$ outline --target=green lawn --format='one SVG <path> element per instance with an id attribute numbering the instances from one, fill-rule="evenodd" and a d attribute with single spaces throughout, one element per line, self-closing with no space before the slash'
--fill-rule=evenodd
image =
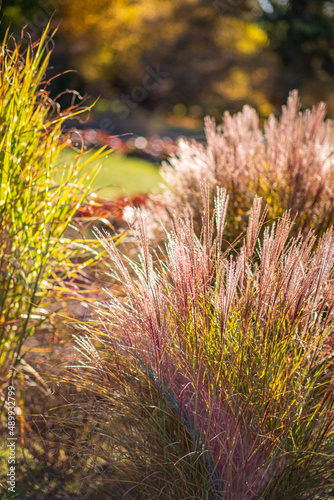
<path id="1" fill-rule="evenodd" d="M 109 198 L 116 198 L 120 196 L 146 193 L 159 185 L 161 178 L 158 167 L 151 163 L 141 159 L 128 157 L 119 154 L 111 153 L 101 160 L 102 166 L 101 170 L 93 186 L 93 191 L 101 196 Z M 75 155 L 72 149 L 65 149 L 61 155 L 61 161 L 67 162 Z M 88 158 L 85 154 L 85 160 Z"/>

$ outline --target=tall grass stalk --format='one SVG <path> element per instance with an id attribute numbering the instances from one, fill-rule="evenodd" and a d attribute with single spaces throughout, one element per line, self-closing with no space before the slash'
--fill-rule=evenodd
<path id="1" fill-rule="evenodd" d="M 114 499 L 122 492 L 125 498 L 165 499 L 186 498 L 239 500 L 258 499 L 307 499 L 332 497 L 334 473 L 333 378 L 334 288 L 334 234 L 331 228 L 325 233 L 314 250 L 315 235 L 310 231 L 306 236 L 288 237 L 294 225 L 288 213 L 271 226 L 262 227 L 267 212 L 261 210 L 261 200 L 255 197 L 241 249 L 237 251 L 224 243 L 225 216 L 228 211 L 228 197 L 225 190 L 217 189 L 214 212 L 210 216 L 210 188 L 202 185 L 203 218 L 200 238 L 195 235 L 193 217 L 189 214 L 173 220 L 172 230 L 167 233 L 166 257 L 159 257 L 151 250 L 144 218 L 138 213 L 137 232 L 138 262 L 130 260 L 119 252 L 108 235 L 98 234 L 110 256 L 112 284 L 108 304 L 100 304 L 99 311 L 103 327 L 86 325 L 77 340 L 82 356 L 81 384 L 92 393 L 92 413 L 96 437 L 95 452 L 106 463 L 102 470 L 111 483 L 109 494 Z"/>
<path id="2" fill-rule="evenodd" d="M 79 271 L 74 257 L 87 255 L 81 240 L 72 241 L 67 238 L 65 232 L 98 172 L 98 165 L 87 170 L 88 161 L 76 160 L 61 168 L 60 182 L 56 184 L 55 180 L 59 154 L 66 145 L 66 140 L 61 133 L 64 121 L 82 112 L 83 108 L 77 106 L 61 111 L 56 103 L 50 99 L 45 76 L 52 48 L 48 27 L 38 42 L 24 47 L 23 40 L 17 42 L 8 36 L 2 44 L 0 51 L 0 347 L 0 378 L 2 383 L 6 383 L 21 359 L 23 345 L 36 329 L 50 314 L 44 306 L 47 297 L 53 296 L 53 300 L 60 294 L 59 277 L 73 276 Z M 104 150 L 99 150 L 89 157 L 89 162 L 100 158 Z"/>

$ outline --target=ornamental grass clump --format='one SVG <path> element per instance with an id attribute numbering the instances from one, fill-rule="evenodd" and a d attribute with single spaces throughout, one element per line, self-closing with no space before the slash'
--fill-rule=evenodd
<path id="1" fill-rule="evenodd" d="M 334 493 L 333 357 L 334 321 L 334 234 L 332 228 L 326 231 L 315 248 L 315 233 L 290 237 L 294 224 L 288 213 L 271 225 L 265 224 L 266 210 L 261 211 L 261 199 L 255 197 L 250 214 L 246 234 L 237 250 L 224 241 L 225 217 L 228 210 L 227 192 L 218 187 L 212 215 L 210 208 L 210 186 L 201 186 L 203 210 L 201 235 L 197 238 L 192 217 L 188 212 L 181 218 L 174 217 L 171 230 L 167 232 L 166 251 L 158 254 L 150 249 L 145 219 L 139 213 L 136 228 L 138 260 L 134 261 L 121 254 L 107 234 L 98 234 L 111 259 L 109 300 L 98 307 L 103 326 L 83 325 L 83 333 L 77 337 L 83 367 L 78 371 L 80 383 L 91 393 L 91 414 L 94 418 L 94 445 L 86 446 L 90 459 L 95 455 L 95 468 L 105 480 L 104 492 L 111 498 L 168 499 L 185 498 L 237 500 L 260 499 L 299 499 L 330 498 Z"/>
<path id="2" fill-rule="evenodd" d="M 268 205 L 268 220 L 282 216 L 285 210 L 290 210 L 296 222 L 293 231 L 306 233 L 313 228 L 318 235 L 326 231 L 334 216 L 334 131 L 332 122 L 326 119 L 326 105 L 322 103 L 302 113 L 297 91 L 292 91 L 285 106 L 283 106 L 281 115 L 278 119 L 271 115 L 261 129 L 256 111 L 248 106 L 244 106 L 243 111 L 233 116 L 228 112 L 224 114 L 222 124 L 218 127 L 213 119 L 207 118 L 205 122 L 206 143 L 200 143 L 193 140 L 180 140 L 177 151 L 163 164 L 162 173 L 165 183 L 159 196 L 154 197 L 155 202 L 164 207 L 168 213 L 181 215 L 185 205 L 190 208 L 194 217 L 195 230 L 199 236 L 201 220 L 201 201 L 200 186 L 203 179 L 210 187 L 210 197 L 212 206 L 217 186 L 225 188 L 230 196 L 230 202 L 228 210 L 228 224 L 224 236 L 233 241 L 245 228 L 247 217 L 255 195 L 262 197 Z"/>
<path id="3" fill-rule="evenodd" d="M 79 269 L 75 259 L 80 256 L 82 266 L 88 263 L 87 254 L 83 241 L 68 239 L 65 232 L 98 172 L 98 165 L 87 171 L 87 162 L 78 159 L 63 167 L 59 167 L 59 153 L 68 145 L 62 131 L 62 126 L 65 121 L 84 111 L 78 105 L 64 111 L 50 98 L 45 77 L 52 48 L 47 27 L 38 43 L 24 44 L 24 38 L 18 42 L 7 36 L 0 48 L 0 347 L 0 385 L 9 383 L 9 379 L 22 358 L 24 344 L 40 324 L 51 318 L 51 312 L 45 302 L 55 302 L 63 294 L 63 278 L 73 278 Z M 103 150 L 98 150 L 89 161 L 100 158 Z"/>

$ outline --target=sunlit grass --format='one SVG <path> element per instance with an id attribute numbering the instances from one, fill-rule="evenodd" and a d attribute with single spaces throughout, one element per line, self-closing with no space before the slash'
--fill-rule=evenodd
<path id="1" fill-rule="evenodd" d="M 139 263 L 131 260 L 117 249 L 108 235 L 98 234 L 110 256 L 110 276 L 113 281 L 106 304 L 98 304 L 99 320 L 82 326 L 83 332 L 76 336 L 82 356 L 78 383 L 91 392 L 91 411 L 96 455 L 103 458 L 113 474 L 105 479 L 114 482 L 113 491 L 133 491 L 140 499 L 157 498 L 168 500 L 179 498 L 218 500 L 276 500 L 326 498 L 334 479 L 333 422 L 332 348 L 334 325 L 334 233 L 328 230 L 313 251 L 314 235 L 289 239 L 293 224 L 287 213 L 259 237 L 267 211 L 261 214 L 261 201 L 255 198 L 250 216 L 246 236 L 235 250 L 224 242 L 225 217 L 227 209 L 226 192 L 218 189 L 213 216 L 209 216 L 209 187 L 202 185 L 203 211 L 201 237 L 196 238 L 192 217 L 174 218 L 172 231 L 167 233 L 166 255 L 160 258 L 149 245 L 145 220 L 139 216 L 136 228 Z"/>
<path id="2" fill-rule="evenodd" d="M 183 213 L 184 206 L 188 206 L 193 213 L 195 228 L 199 235 L 201 227 L 201 204 L 200 183 L 205 179 L 210 187 L 211 209 L 217 186 L 226 189 L 230 197 L 229 214 L 225 237 L 232 241 L 244 231 L 247 224 L 247 218 L 254 196 L 259 196 L 265 200 L 268 206 L 267 220 L 272 220 L 282 216 L 284 211 L 290 210 L 296 222 L 293 229 L 295 236 L 300 232 L 306 234 L 311 229 L 315 230 L 318 236 L 324 233 L 334 220 L 334 130 L 333 123 L 326 119 L 326 103 L 320 103 L 311 110 L 302 111 L 297 91 L 292 91 L 279 117 L 272 115 L 261 126 L 259 117 L 255 110 L 246 105 L 241 112 L 232 115 L 227 110 L 224 114 L 221 125 L 216 125 L 215 120 L 207 117 L 205 127 L 206 143 L 184 140 L 180 141 L 176 152 L 163 166 L 161 171 L 165 186 L 158 200 L 161 205 L 165 205 L 168 214 Z"/>
<path id="3" fill-rule="evenodd" d="M 92 186 L 93 191 L 105 198 L 115 198 L 130 195 L 142 194 L 147 193 L 158 186 L 162 180 L 157 166 L 147 161 L 114 153 L 110 153 L 104 158 L 100 162 L 102 166 Z M 66 164 L 74 157 L 76 153 L 68 147 L 60 153 L 59 161 Z M 94 152 L 88 152 L 85 156 L 90 157 Z M 97 163 L 93 161 L 90 167 Z"/>
<path id="4" fill-rule="evenodd" d="M 115 246 L 114 237 L 95 230 L 100 240 L 69 239 L 66 230 L 79 232 L 71 223 L 91 187 L 103 197 L 129 196 L 149 191 L 160 183 L 159 169 L 146 161 L 110 153 L 104 158 L 104 148 L 77 156 L 66 146 L 62 132 L 62 121 L 82 111 L 75 107 L 60 114 L 42 82 L 49 59 L 46 30 L 40 42 L 24 51 L 20 44 L 4 45 L 0 56 L 0 217 L 0 382 L 4 388 L 11 377 L 18 380 L 20 441 L 24 451 L 27 429 L 34 434 L 25 417 L 25 380 L 23 354 L 29 353 L 26 342 L 51 316 L 48 307 L 58 301 L 64 311 L 70 298 L 67 280 L 77 278 L 77 273 L 109 251 L 111 283 L 108 300 L 95 306 L 98 315 L 75 331 L 80 357 L 66 361 L 67 379 L 76 407 L 76 414 L 69 402 L 58 408 L 52 405 L 54 418 L 45 424 L 44 414 L 34 420 L 37 430 L 25 468 L 42 479 L 38 456 L 50 459 L 61 474 L 72 468 L 72 461 L 79 464 L 64 487 L 69 495 L 87 482 L 87 470 L 96 479 L 97 499 L 103 489 L 106 498 L 234 500 L 262 499 L 266 500 L 330 498 L 334 476 L 333 425 L 334 237 L 333 230 L 325 231 L 314 250 L 317 233 L 288 239 L 294 224 L 279 202 L 269 217 L 282 216 L 276 224 L 264 229 L 267 212 L 261 213 L 261 201 L 256 197 L 248 221 L 244 210 L 243 235 L 233 248 L 225 242 L 226 212 L 234 224 L 235 210 L 229 208 L 226 192 L 220 188 L 212 199 L 212 188 L 198 176 L 201 204 L 197 229 L 191 216 L 180 202 L 183 217 L 172 220 L 164 253 L 150 247 L 145 218 L 139 215 L 132 228 L 136 240 L 139 259 L 131 260 L 124 244 L 124 254 Z M 43 480 L 35 488 L 47 496 L 54 483 Z M 66 379 L 50 355 L 51 370 L 55 379 Z M 53 395 L 43 380 L 47 398 Z M 272 193 L 262 193 L 268 204 Z M 75 287 L 76 296 L 81 298 L 79 286 Z M 323 211 L 325 230 L 328 213 Z M 60 323 L 49 323 L 57 331 Z"/>
<path id="5" fill-rule="evenodd" d="M 55 102 L 51 100 L 44 80 L 52 47 L 47 28 L 39 42 L 25 46 L 22 40 L 17 42 L 11 38 L 6 39 L 1 48 L 0 57 L 0 260 L 0 341 L 2 348 L 0 354 L 0 381 L 5 384 L 19 364 L 25 341 L 32 335 L 37 327 L 51 318 L 44 302 L 57 300 L 62 293 L 61 278 L 75 276 L 79 269 L 74 258 L 81 256 L 82 260 L 80 265 L 84 267 L 86 254 L 92 255 L 78 238 L 73 242 L 65 236 L 67 227 L 71 224 L 78 208 L 84 200 L 99 170 L 98 160 L 104 155 L 105 147 L 95 151 L 89 157 L 85 155 L 68 163 L 67 168 L 59 167 L 58 182 L 54 182 L 53 175 L 60 154 L 66 144 L 63 139 L 62 126 L 65 120 L 86 110 L 76 105 L 60 112 Z M 95 159 L 94 165 L 89 164 Z"/>

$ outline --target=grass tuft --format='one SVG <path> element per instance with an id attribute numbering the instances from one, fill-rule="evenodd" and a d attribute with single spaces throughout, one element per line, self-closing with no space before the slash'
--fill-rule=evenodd
<path id="1" fill-rule="evenodd" d="M 210 192 L 208 186 L 202 184 L 202 230 L 199 239 L 195 234 L 193 217 L 188 213 L 182 218 L 174 218 L 171 231 L 167 232 L 166 257 L 160 257 L 150 249 L 145 219 L 139 212 L 136 229 L 138 261 L 132 261 L 118 250 L 108 235 L 98 232 L 98 236 L 110 256 L 112 285 L 107 303 L 99 306 L 100 320 L 87 326 L 77 340 L 82 357 L 82 371 L 78 371 L 79 383 L 92 393 L 95 432 L 99 435 L 96 456 L 105 461 L 104 474 L 110 498 L 119 498 L 120 492 L 127 498 L 185 498 L 241 500 L 246 499 L 330 498 L 334 476 L 333 433 L 333 360 L 332 356 L 334 317 L 334 232 L 330 229 L 325 233 L 314 250 L 314 233 L 290 238 L 294 223 L 287 212 L 275 223 L 264 228 L 262 237 L 257 239 L 265 216 L 259 197 L 254 200 L 245 237 L 239 252 L 226 244 L 223 238 L 228 201 L 226 191 L 217 189 L 214 213 L 210 215 Z"/>
<path id="2" fill-rule="evenodd" d="M 57 184 L 55 180 L 59 155 L 66 146 L 66 138 L 62 134 L 62 126 L 65 121 L 83 112 L 84 108 L 77 105 L 62 111 L 50 98 L 45 77 L 52 49 L 48 26 L 39 41 L 25 46 L 23 40 L 17 41 L 10 37 L 5 39 L 0 48 L 0 346 L 0 382 L 7 385 L 24 354 L 22 348 L 27 340 L 41 324 L 50 319 L 51 313 L 48 307 L 49 299 L 54 302 L 63 292 L 63 281 L 74 277 L 80 269 L 77 258 L 81 257 L 81 267 L 87 264 L 87 249 L 78 237 L 75 241 L 68 239 L 66 230 L 72 223 L 76 211 L 84 199 L 99 170 L 99 166 L 95 165 L 87 172 L 87 160 L 73 161 L 60 169 Z M 90 156 L 88 161 L 97 160 L 103 156 L 105 150 L 101 149 Z"/>
<path id="3" fill-rule="evenodd" d="M 334 131 L 332 121 L 326 119 L 326 105 L 322 102 L 310 110 L 302 111 L 297 91 L 292 90 L 279 118 L 272 115 L 264 122 L 264 126 L 260 128 L 260 120 L 255 110 L 246 105 L 241 112 L 233 116 L 228 111 L 223 115 L 222 125 L 216 126 L 215 120 L 207 117 L 205 124 L 206 142 L 202 143 L 192 140 L 180 140 L 177 151 L 163 165 L 161 173 L 164 180 L 164 186 L 159 196 L 155 195 L 154 200 L 165 207 L 166 213 L 182 215 L 183 206 L 187 206 L 192 212 L 197 236 L 201 229 L 201 182 L 205 180 L 210 191 L 210 204 L 212 208 L 217 186 L 226 189 L 230 197 L 228 212 L 228 225 L 224 235 L 231 242 L 243 232 L 247 225 L 247 218 L 255 195 L 264 199 L 268 206 L 267 220 L 272 220 L 282 216 L 284 212 L 290 210 L 296 223 L 293 229 L 295 236 L 299 231 L 306 235 L 311 228 L 319 235 L 323 234 L 332 222 L 334 214 Z"/>

